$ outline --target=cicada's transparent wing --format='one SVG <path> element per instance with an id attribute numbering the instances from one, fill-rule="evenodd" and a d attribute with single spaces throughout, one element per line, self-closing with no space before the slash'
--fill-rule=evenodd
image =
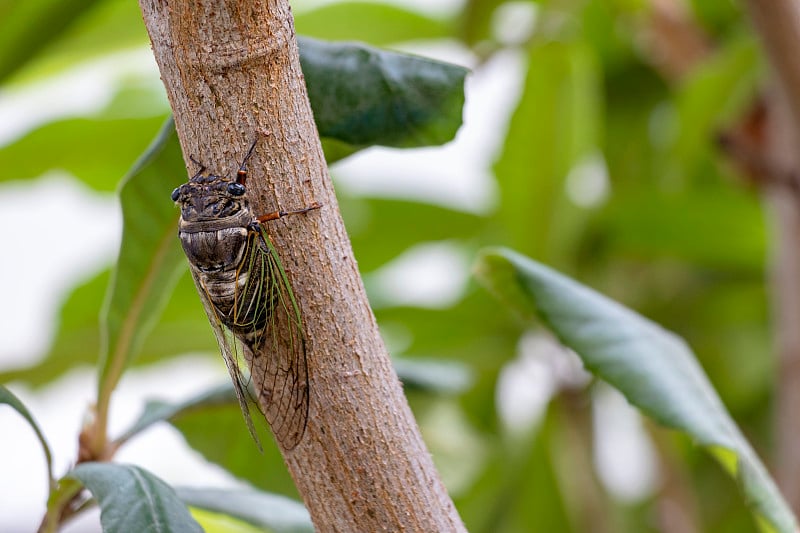
<path id="1" fill-rule="evenodd" d="M 235 393 L 246 423 L 248 430 L 259 450 L 263 451 L 250 414 L 245 381 L 237 354 L 236 342 L 231 332 L 224 327 L 210 299 L 208 291 L 194 271 L 194 267 L 189 267 L 204 308 L 233 383 Z"/>
<path id="2" fill-rule="evenodd" d="M 305 337 L 298 304 L 276 251 L 263 228 L 259 227 L 257 234 L 258 245 L 250 247 L 252 255 L 249 269 L 249 276 L 241 294 L 246 295 L 256 292 L 262 296 L 255 298 L 241 298 L 246 301 L 260 300 L 262 308 L 257 313 L 235 312 L 237 316 L 252 317 L 253 329 L 248 343 L 253 352 L 251 371 L 254 387 L 259 396 L 258 403 L 271 427 L 276 439 L 285 450 L 293 449 L 301 440 L 307 424 L 309 404 L 309 392 Z"/>

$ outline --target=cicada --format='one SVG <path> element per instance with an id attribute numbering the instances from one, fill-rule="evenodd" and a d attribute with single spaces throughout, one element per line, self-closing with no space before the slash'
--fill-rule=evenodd
<path id="1" fill-rule="evenodd" d="M 285 216 L 306 213 L 321 206 L 316 203 L 296 211 L 277 211 L 260 216 L 255 216 L 247 200 L 247 164 L 258 142 L 250 146 L 234 178 L 206 173 L 206 166 L 192 158 L 199 168 L 188 182 L 172 191 L 172 199 L 180 207 L 179 238 L 189 263 L 192 275 L 234 385 L 234 389 L 251 435 L 258 442 L 249 412 L 247 383 L 240 361 L 246 361 L 260 397 L 254 399 L 261 408 L 276 438 L 285 449 L 293 449 L 303 437 L 308 418 L 309 392 L 305 336 L 298 304 L 275 248 L 264 227 L 265 223 Z"/>

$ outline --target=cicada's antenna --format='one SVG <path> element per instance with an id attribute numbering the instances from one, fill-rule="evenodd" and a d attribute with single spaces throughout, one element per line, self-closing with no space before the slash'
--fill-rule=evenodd
<path id="1" fill-rule="evenodd" d="M 203 174 L 203 173 L 207 168 L 204 164 L 195 159 L 194 156 L 190 155 L 189 158 L 194 164 L 198 165 L 199 169 L 197 171 L 191 178 L 192 180 Z"/>
<path id="2" fill-rule="evenodd" d="M 258 140 L 258 137 L 253 142 L 243 160 L 237 173 L 236 182 L 244 186 L 247 178 L 247 171 L 246 166 L 247 162 L 253 153 Z"/>

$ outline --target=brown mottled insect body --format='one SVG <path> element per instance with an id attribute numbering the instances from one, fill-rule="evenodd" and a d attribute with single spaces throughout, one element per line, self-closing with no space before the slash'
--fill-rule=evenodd
<path id="1" fill-rule="evenodd" d="M 278 211 L 257 218 L 252 212 L 247 197 L 245 184 L 247 175 L 246 165 L 255 147 L 253 143 L 238 170 L 235 179 L 203 173 L 206 167 L 199 162 L 200 169 L 188 182 L 173 191 L 172 198 L 180 207 L 179 238 L 190 265 L 190 269 L 229 370 L 251 434 L 255 437 L 246 402 L 245 388 L 239 367 L 238 346 L 253 369 L 260 368 L 259 374 L 253 376 L 267 404 L 265 414 L 278 441 L 287 449 L 293 448 L 303 436 L 308 414 L 308 383 L 304 334 L 297 303 L 275 249 L 261 224 L 287 215 L 304 213 L 320 207 L 317 203 L 305 209 L 286 212 Z M 252 364 L 254 360 L 263 356 L 271 358 L 262 365 Z M 286 337 L 281 342 L 277 337 L 280 323 Z"/>

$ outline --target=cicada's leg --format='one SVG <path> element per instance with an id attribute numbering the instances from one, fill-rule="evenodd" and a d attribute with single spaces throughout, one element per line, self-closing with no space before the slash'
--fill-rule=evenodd
<path id="1" fill-rule="evenodd" d="M 257 218 L 258 223 L 263 223 L 268 221 L 275 220 L 281 218 L 285 216 L 301 214 L 307 213 L 307 212 L 321 208 L 321 204 L 314 202 L 309 206 L 302 209 L 290 211 L 284 211 L 280 210 L 265 214 L 258 217 Z"/>

